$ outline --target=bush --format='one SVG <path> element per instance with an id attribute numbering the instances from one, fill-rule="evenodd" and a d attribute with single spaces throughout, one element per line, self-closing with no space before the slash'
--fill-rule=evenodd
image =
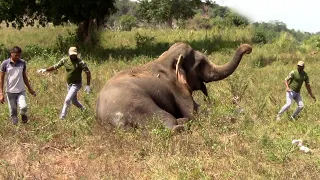
<path id="1" fill-rule="evenodd" d="M 186 28 L 187 24 L 187 20 L 185 20 L 179 19 L 178 21 L 177 19 L 176 26 L 175 28 L 184 29 Z"/>
<path id="2" fill-rule="evenodd" d="M 48 57 L 50 56 L 55 52 L 51 49 L 47 48 L 37 45 L 26 45 L 22 50 L 22 57 L 20 58 L 27 59 L 31 59 L 35 57 Z M 10 57 L 10 51 L 6 48 L 4 44 L 0 44 L 0 61 L 1 61 Z"/>
<path id="3" fill-rule="evenodd" d="M 277 59 L 276 55 L 271 54 L 267 55 L 259 54 L 257 58 L 256 58 L 254 62 L 253 60 L 254 65 L 253 63 L 254 66 L 259 68 L 266 67 L 268 65 L 272 64 L 273 62 L 277 60 Z"/>
<path id="4" fill-rule="evenodd" d="M 152 46 L 155 39 L 155 37 L 143 36 L 138 33 L 136 33 L 135 36 L 136 44 L 137 48 L 142 48 Z"/>
<path id="5" fill-rule="evenodd" d="M 255 31 L 253 35 L 252 40 L 253 43 L 262 44 L 266 44 L 267 42 L 267 38 L 265 33 L 261 31 Z"/>
<path id="6" fill-rule="evenodd" d="M 24 54 L 23 52 L 24 58 L 30 59 L 34 57 L 43 57 L 47 58 L 53 54 L 55 50 L 47 48 L 41 46 L 35 45 L 27 45 L 24 50 Z"/>
<path id="7" fill-rule="evenodd" d="M 225 20 L 222 18 L 218 16 L 219 17 L 212 18 L 211 21 L 212 25 L 215 27 L 221 28 L 226 26 L 227 25 Z"/>
<path id="8" fill-rule="evenodd" d="M 296 51 L 298 48 L 298 44 L 299 44 L 297 40 L 294 38 L 292 34 L 286 32 L 282 32 L 284 33 L 281 33 L 279 38 L 278 39 L 275 43 L 278 47 L 278 49 L 281 49 L 281 51 L 292 52 Z"/>
<path id="9" fill-rule="evenodd" d="M 230 22 L 233 25 L 238 27 L 239 26 L 248 26 L 249 24 L 249 20 L 245 17 L 244 17 L 239 14 L 231 12 L 227 13 L 227 15 L 226 20 Z"/>
<path id="10" fill-rule="evenodd" d="M 5 46 L 4 44 L 0 44 L 0 61 L 1 61 L 8 58 L 9 56 L 9 51 Z"/>
<path id="11" fill-rule="evenodd" d="M 188 24 L 188 28 L 193 29 L 208 29 L 212 27 L 213 26 L 209 19 L 204 18 L 201 14 L 196 14 L 194 18 L 190 20 Z"/>
<path id="12" fill-rule="evenodd" d="M 68 30 L 68 34 L 67 36 L 63 36 L 59 34 L 57 37 L 54 49 L 59 52 L 61 53 L 65 53 L 68 50 L 70 46 L 77 46 L 77 45 L 79 41 L 76 33 Z"/>
<path id="13" fill-rule="evenodd" d="M 120 26 L 120 30 L 129 31 L 131 31 L 132 28 L 137 27 L 137 18 L 131 15 L 124 15 L 120 16 L 118 21 L 119 21 Z"/>
<path id="14" fill-rule="evenodd" d="M 304 45 L 307 46 L 309 46 L 311 50 L 312 49 L 319 49 L 320 47 L 320 37 L 319 35 L 315 35 L 317 36 L 314 36 L 304 41 Z"/>

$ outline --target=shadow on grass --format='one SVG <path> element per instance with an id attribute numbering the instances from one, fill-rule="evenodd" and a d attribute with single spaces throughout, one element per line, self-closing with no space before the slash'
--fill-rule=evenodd
<path id="1" fill-rule="evenodd" d="M 88 51 L 88 50 L 82 53 L 94 60 L 100 62 L 106 61 L 112 57 L 112 59 L 124 59 L 129 61 L 138 56 L 146 56 L 155 58 L 159 56 L 164 52 L 169 49 L 169 48 L 173 43 L 164 42 L 158 43 L 151 42 L 146 45 L 134 48 L 126 46 L 121 46 L 123 47 L 109 49 L 100 47 L 101 48 L 96 48 L 92 51 Z M 199 51 L 204 52 L 209 55 L 214 52 L 220 51 L 224 49 L 236 50 L 239 45 L 245 42 L 235 41 L 225 41 L 217 37 L 218 38 L 207 39 L 188 41 L 182 41 L 189 44 L 193 48 Z"/>
<path id="2" fill-rule="evenodd" d="M 124 46 L 116 48 L 104 48 L 100 46 L 96 47 L 92 49 L 80 49 L 83 58 L 91 60 L 97 62 L 103 62 L 109 60 L 124 60 L 129 61 L 136 57 L 142 56 L 146 56 L 150 57 L 155 58 L 159 56 L 164 52 L 169 49 L 170 46 L 174 44 L 166 42 L 157 43 L 152 41 L 141 44 L 135 48 Z M 228 49 L 234 51 L 242 43 L 239 41 L 225 41 L 220 38 L 222 37 L 213 37 L 204 39 L 188 41 L 182 41 L 188 44 L 193 48 L 199 51 L 204 52 L 209 55 L 214 52 L 220 51 L 224 49 Z M 40 56 L 48 57 L 51 56 L 62 56 L 66 55 L 58 50 L 41 47 L 37 45 L 28 45 L 24 50 L 23 56 L 27 59 L 32 59 L 33 57 Z M 4 51 L 4 48 L 0 48 Z M 0 54 L 5 54 L 4 52 Z"/>

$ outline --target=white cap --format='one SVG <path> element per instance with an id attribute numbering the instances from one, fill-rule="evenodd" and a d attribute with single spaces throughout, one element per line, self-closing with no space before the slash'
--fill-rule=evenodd
<path id="1" fill-rule="evenodd" d="M 70 47 L 68 52 L 69 56 L 73 55 L 77 55 L 78 53 L 77 52 L 77 48 L 75 47 Z"/>

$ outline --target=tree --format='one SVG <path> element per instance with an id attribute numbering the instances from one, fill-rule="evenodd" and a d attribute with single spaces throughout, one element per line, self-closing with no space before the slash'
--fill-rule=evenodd
<path id="1" fill-rule="evenodd" d="M 271 25 L 272 29 L 276 31 L 277 32 L 288 31 L 287 25 L 284 23 L 276 20 L 274 21 L 270 21 L 269 24 Z"/>
<path id="2" fill-rule="evenodd" d="M 239 26 L 245 26 L 249 25 L 249 20 L 245 17 L 237 13 L 233 12 L 228 12 L 226 16 L 226 20 L 227 20 L 232 24 L 230 25 Z"/>
<path id="3" fill-rule="evenodd" d="M 122 21 L 119 19 L 124 15 L 130 15 L 136 17 L 138 6 L 138 2 L 133 1 L 129 0 L 116 0 L 115 6 L 118 10 L 117 12 L 107 18 L 107 24 L 111 27 L 112 27 L 116 26 L 116 22 Z"/>
<path id="4" fill-rule="evenodd" d="M 126 31 L 130 31 L 133 28 L 137 26 L 137 21 L 136 17 L 135 17 L 131 15 L 123 15 L 119 17 L 119 22 L 121 29 L 122 30 Z"/>
<path id="5" fill-rule="evenodd" d="M 37 5 L 35 0 L 10 0 L 12 1 L 4 0 L 0 0 L 0 23 L 4 21 L 7 25 L 8 28 L 10 22 L 11 24 L 12 22 L 12 27 L 21 29 L 24 25 L 30 26 L 29 25 L 33 26 L 32 25 L 34 24 L 34 20 L 39 19 L 35 14 L 36 8 L 37 10 Z"/>
<path id="6" fill-rule="evenodd" d="M 258 29 L 256 29 L 253 34 L 252 38 L 252 42 L 255 43 L 261 44 L 265 44 L 267 43 L 267 39 L 266 34 L 265 32 Z"/>
<path id="7" fill-rule="evenodd" d="M 70 22 L 78 25 L 77 34 L 81 41 L 86 42 L 90 41 L 90 33 L 99 27 L 103 25 L 105 17 L 108 16 L 116 11 L 114 4 L 116 0 L 46 0 L 0 0 L 0 22 L 5 21 L 8 26 L 11 22 L 13 27 L 21 28 L 27 25 L 33 26 L 36 19 L 40 25 L 44 26 L 51 21 L 55 25 L 59 25 L 66 22 Z"/>
<path id="8" fill-rule="evenodd" d="M 201 0 L 140 0 L 140 5 L 138 9 L 138 16 L 141 20 L 145 20 L 148 22 L 167 23 L 168 26 L 171 27 L 173 26 L 173 20 L 177 20 L 193 18 L 196 13 L 195 11 L 199 8 L 204 6 L 205 5 L 209 5 L 214 3 L 210 0 L 206 0 L 206 2 L 202 2 Z"/>
<path id="9" fill-rule="evenodd" d="M 217 5 L 219 4 L 214 3 L 212 7 L 210 7 L 208 11 L 209 11 L 209 17 L 212 18 L 221 17 L 219 18 L 224 18 L 230 10 L 229 11 L 228 7 Z"/>
<path id="10" fill-rule="evenodd" d="M 138 7 L 138 3 L 130 0 L 116 0 L 116 6 L 118 10 L 116 14 L 120 15 L 118 16 L 127 15 L 134 15 L 132 16 L 136 15 L 137 7 Z"/>

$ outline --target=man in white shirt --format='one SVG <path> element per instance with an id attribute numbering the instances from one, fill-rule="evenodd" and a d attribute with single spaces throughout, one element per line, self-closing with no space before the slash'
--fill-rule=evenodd
<path id="1" fill-rule="evenodd" d="M 25 123 L 28 121 L 27 112 L 26 94 L 25 85 L 33 96 L 37 96 L 35 92 L 31 87 L 28 80 L 26 72 L 26 64 L 24 60 L 20 59 L 21 53 L 21 48 L 15 45 L 10 52 L 10 58 L 2 62 L 0 66 L 0 103 L 4 104 L 4 93 L 3 89 L 4 85 L 4 81 L 6 80 L 6 92 L 10 114 L 11 119 L 14 125 L 18 123 L 17 110 L 17 104 L 19 105 L 22 122 Z M 6 79 L 4 78 L 6 74 Z"/>

